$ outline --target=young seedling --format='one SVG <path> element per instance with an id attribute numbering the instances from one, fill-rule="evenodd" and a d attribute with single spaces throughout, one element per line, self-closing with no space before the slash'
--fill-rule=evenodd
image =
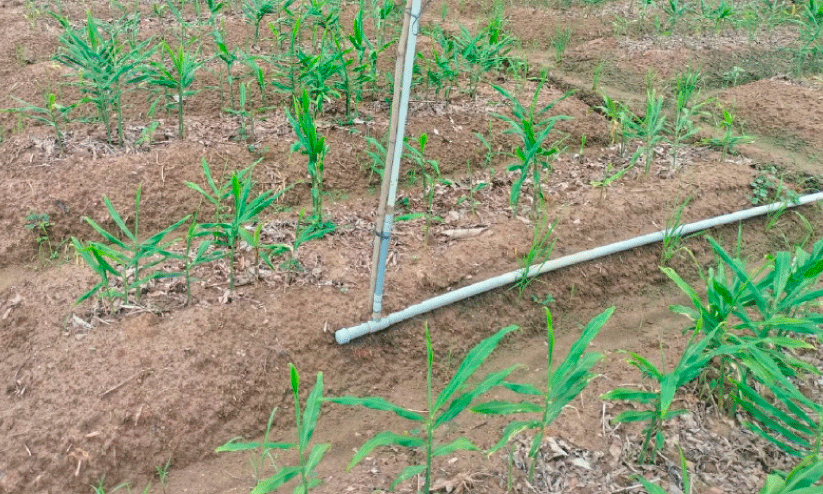
<path id="1" fill-rule="evenodd" d="M 506 426 L 500 440 L 490 449 L 489 454 L 493 453 L 506 446 L 516 435 L 528 430 L 536 430 L 528 455 L 531 460 L 528 479 L 532 481 L 538 452 L 543 442 L 547 429 L 569 403 L 576 398 L 596 375 L 591 370 L 596 363 L 603 358 L 603 354 L 586 352 L 587 347 L 612 315 L 615 307 L 611 307 L 590 321 L 577 340 L 571 347 L 565 359 L 557 368 L 553 368 L 553 357 L 555 338 L 551 313 L 548 308 L 545 309 L 548 350 L 545 388 L 540 389 L 531 384 L 503 383 L 504 386 L 517 393 L 540 398 L 539 404 L 529 401 L 514 402 L 492 401 L 475 406 L 471 410 L 478 413 L 493 415 L 505 415 L 525 413 L 540 414 L 540 418 L 514 421 Z"/>
<path id="2" fill-rule="evenodd" d="M 72 84 L 77 86 L 84 98 L 95 106 L 99 120 L 103 123 L 108 141 L 112 143 L 112 134 L 115 129 L 120 145 L 124 144 L 122 125 L 122 97 L 127 90 L 146 79 L 146 75 L 142 69 L 147 59 L 155 50 L 148 50 L 149 40 L 132 46 L 126 46 L 122 40 L 123 26 L 115 23 L 103 30 L 89 12 L 86 27 L 82 30 L 74 30 L 67 19 L 51 12 L 64 29 L 60 39 L 61 45 L 55 60 L 77 71 L 78 81 Z M 116 128 L 112 129 L 111 116 L 113 111 L 117 117 Z"/>
<path id="3" fill-rule="evenodd" d="M 692 138 L 702 129 L 693 122 L 696 117 L 706 115 L 701 109 L 708 101 L 706 100 L 692 103 L 693 98 L 697 97 L 699 93 L 698 86 L 700 79 L 700 72 L 688 70 L 676 76 L 675 83 L 675 117 L 671 129 L 672 161 L 672 168 L 676 170 L 678 163 L 678 153 L 681 143 Z"/>
<path id="4" fill-rule="evenodd" d="M 519 201 L 521 190 L 526 179 L 531 175 L 533 191 L 532 213 L 535 214 L 542 198 L 541 183 L 541 177 L 544 170 L 551 171 L 550 159 L 556 154 L 560 152 L 560 141 L 553 143 L 547 147 L 545 143 L 557 122 L 572 118 L 564 115 L 544 117 L 556 104 L 572 94 L 568 93 L 538 109 L 537 103 L 541 90 L 545 84 L 546 74 L 544 73 L 535 91 L 528 109 L 522 106 L 519 101 L 504 89 L 498 86 L 493 86 L 511 105 L 511 110 L 514 118 L 499 114 L 493 114 L 493 116 L 507 123 L 510 127 L 503 133 L 516 135 L 522 143 L 514 149 L 514 156 L 520 161 L 509 166 L 508 171 L 516 171 L 520 174 L 513 182 L 510 198 L 511 207 L 516 207 Z"/>
<path id="5" fill-rule="evenodd" d="M 233 108 L 234 102 L 234 84 L 235 78 L 232 70 L 235 62 L 245 57 L 236 47 L 230 51 L 224 40 L 222 32 L 218 29 L 214 29 L 212 34 L 217 50 L 217 57 L 224 63 L 226 72 L 225 79 L 228 85 L 229 91 L 229 97 L 228 99 L 230 107 Z M 221 106 L 224 104 L 223 89 L 223 83 L 224 77 L 220 77 L 220 84 Z"/>
<path id="6" fill-rule="evenodd" d="M 278 8 L 275 2 L 270 0 L 244 0 L 242 4 L 242 10 L 247 22 L 254 27 L 254 35 L 252 45 L 256 47 L 259 37 L 259 30 L 260 24 L 265 16 L 276 12 Z"/>
<path id="7" fill-rule="evenodd" d="M 442 218 L 435 216 L 433 209 L 435 186 L 435 180 L 440 177 L 439 163 L 435 160 L 425 158 L 424 155 L 428 140 L 428 134 L 422 133 L 417 140 L 418 148 L 415 148 L 404 141 L 404 147 L 407 152 L 406 156 L 415 163 L 416 167 L 410 173 L 410 177 L 413 182 L 416 179 L 418 170 L 423 179 L 422 190 L 422 195 L 426 202 L 427 206 L 426 212 L 422 216 L 426 218 L 426 222 L 424 234 L 425 243 L 428 243 L 430 227 L 432 221 L 442 221 Z M 405 219 L 412 219 L 415 215 L 411 215 Z"/>
<path id="8" fill-rule="evenodd" d="M 662 96 L 658 97 L 655 90 L 651 88 L 647 90 L 646 108 L 646 112 L 642 119 L 635 121 L 632 118 L 627 120 L 634 136 L 640 139 L 642 143 L 632 158 L 632 162 L 636 162 L 643 154 L 645 163 L 644 172 L 645 176 L 649 176 L 652 164 L 654 160 L 655 147 L 665 140 L 664 131 L 666 123 L 666 117 L 662 112 L 664 99 Z"/>
<path id="9" fill-rule="evenodd" d="M 444 100 L 448 99 L 460 73 L 456 41 L 451 37 L 446 35 L 442 28 L 437 27 L 432 30 L 432 37 L 437 47 L 432 47 L 430 57 L 421 56 L 427 65 L 425 77 L 423 81 L 429 89 L 434 88 L 434 97 L 438 97 L 442 90 Z"/>
<path id="10" fill-rule="evenodd" d="M 735 135 L 734 128 L 735 117 L 731 112 L 721 107 L 723 120 L 718 124 L 720 128 L 724 130 L 723 136 L 719 138 L 715 137 L 709 138 L 704 142 L 715 148 L 721 149 L 722 155 L 722 159 L 724 162 L 728 154 L 734 154 L 736 146 L 755 141 L 751 136 L 743 135 Z"/>
<path id="11" fill-rule="evenodd" d="M 474 135 L 482 145 L 485 151 L 481 165 L 484 170 L 487 170 L 492 163 L 497 153 L 494 152 L 491 145 L 485 137 L 480 133 L 475 132 Z M 491 127 L 491 122 L 489 122 L 490 127 L 489 134 L 490 136 L 492 134 Z"/>
<path id="12" fill-rule="evenodd" d="M 171 62 L 171 69 L 159 63 L 153 64 L 153 70 L 148 80 L 148 84 L 175 91 L 173 105 L 177 106 L 178 118 L 178 137 L 183 140 L 184 134 L 184 103 L 186 99 L 196 94 L 197 91 L 190 89 L 194 81 L 197 70 L 202 66 L 203 62 L 197 61 L 196 56 L 186 51 L 182 43 L 175 52 L 164 40 L 161 45 Z"/>
<path id="13" fill-rule="evenodd" d="M 176 2 L 173 0 L 165 0 L 165 9 L 169 11 L 174 18 L 177 27 L 179 27 L 179 32 L 176 36 L 179 43 L 184 44 L 188 42 L 189 38 L 187 35 L 187 30 L 194 28 L 194 23 L 187 20 L 184 13 L 185 7 L 185 0 L 181 2 Z"/>
<path id="14" fill-rule="evenodd" d="M 548 241 L 558 221 L 554 221 L 550 226 L 547 218 L 542 222 L 535 222 L 534 227 L 532 244 L 527 254 L 521 259 L 520 263 L 524 274 L 519 278 L 515 285 L 518 291 L 518 295 L 521 296 L 527 287 L 530 285 L 534 278 L 530 276 L 531 269 L 539 270 L 548 259 L 554 247 L 555 241 Z"/>
<path id="15" fill-rule="evenodd" d="M 259 57 L 253 56 L 245 53 L 242 60 L 247 67 L 250 75 L 260 94 L 260 106 L 257 110 L 258 113 L 268 109 L 267 94 L 267 88 L 268 84 L 266 74 L 263 68 L 259 63 Z"/>
<path id="16" fill-rule="evenodd" d="M 237 109 L 227 108 L 223 111 L 236 116 L 240 118 L 240 126 L 237 137 L 241 141 L 255 140 L 255 114 L 256 110 L 248 108 L 247 90 L 248 82 L 241 82 L 239 86 L 239 99 Z"/>
<path id="17" fill-rule="evenodd" d="M 555 32 L 554 36 L 551 37 L 551 44 L 555 51 L 555 62 L 558 64 L 562 62 L 566 50 L 571 39 L 572 31 L 569 27 L 562 29 L 558 28 Z"/>
<path id="18" fill-rule="evenodd" d="M 171 256 L 183 262 L 183 276 L 185 281 L 186 291 L 186 306 L 191 304 L 192 296 L 191 292 L 192 274 L 192 270 L 198 266 L 212 262 L 226 257 L 226 253 L 215 248 L 215 241 L 212 239 L 205 239 L 199 243 L 196 249 L 194 244 L 196 240 L 209 236 L 213 236 L 215 232 L 208 230 L 203 230 L 200 224 L 197 223 L 198 212 L 194 212 L 190 225 L 185 238 L 185 252 L 181 255 L 173 255 Z"/>
<path id="19" fill-rule="evenodd" d="M 620 153 L 621 157 L 625 155 L 627 138 L 630 134 L 631 125 L 636 118 L 626 105 L 603 94 L 604 105 L 596 108 L 612 121 L 612 128 L 610 132 L 612 143 L 617 142 L 618 129 L 620 137 Z"/>
<path id="20" fill-rule="evenodd" d="M 323 223 L 322 200 L 323 184 L 324 159 L 328 148 L 325 143 L 325 137 L 318 135 L 312 104 L 306 91 L 304 90 L 300 99 L 294 98 L 294 114 L 287 110 L 287 118 L 297 137 L 297 141 L 291 145 L 291 152 L 299 151 L 308 157 L 308 171 L 311 181 L 312 219 L 313 223 Z"/>
<path id="21" fill-rule="evenodd" d="M 602 205 L 606 189 L 611 186 L 611 184 L 618 180 L 628 171 L 634 166 L 632 163 L 615 172 L 613 163 L 608 163 L 604 172 L 603 180 L 594 180 L 590 182 L 590 185 L 600 190 L 598 204 Z"/>
<path id="22" fill-rule="evenodd" d="M 504 27 L 505 20 L 499 15 L 490 19 L 488 23 L 473 37 L 465 27 L 460 26 L 460 33 L 454 38 L 455 60 L 460 68 L 469 74 L 468 94 L 474 98 L 476 94 L 477 87 L 484 74 L 490 71 L 502 69 L 508 62 L 510 52 L 514 44 L 515 40 L 505 32 Z M 449 53 L 444 50 L 443 57 L 448 57 Z"/>
<path id="23" fill-rule="evenodd" d="M 664 266 L 681 248 L 682 236 L 682 230 L 680 229 L 682 225 L 682 215 L 684 210 L 692 200 L 692 196 L 686 198 L 683 202 L 676 201 L 674 210 L 666 219 L 666 224 L 662 244 L 662 249 L 660 262 Z"/>
<path id="24" fill-rule="evenodd" d="M 478 447 L 465 437 L 460 437 L 447 444 L 440 444 L 435 441 L 436 430 L 450 423 L 469 407 L 474 400 L 492 388 L 499 385 L 517 366 L 489 374 L 474 385 L 468 383 L 502 338 L 518 328 L 513 325 L 502 329 L 473 348 L 462 362 L 451 380 L 437 397 L 433 397 L 433 351 L 428 326 L 425 331 L 427 354 L 427 372 L 426 389 L 427 411 L 421 412 L 393 404 L 382 398 L 376 397 L 359 398 L 350 396 L 326 398 L 329 402 L 390 412 L 415 423 L 416 434 L 399 434 L 389 431 L 379 433 L 360 447 L 348 467 L 350 469 L 379 447 L 424 448 L 425 463 L 407 466 L 392 483 L 391 488 L 422 473 L 424 477 L 422 492 L 430 492 L 433 458 L 451 454 L 458 451 L 478 451 Z"/>
<path id="25" fill-rule="evenodd" d="M 689 410 L 672 408 L 677 390 L 700 375 L 712 359 L 722 354 L 732 352 L 733 348 L 721 347 L 709 352 L 708 348 L 718 330 L 718 328 L 699 340 L 699 330 L 694 331 L 684 352 L 675 368 L 667 374 L 643 357 L 633 352 L 620 351 L 629 355 L 628 363 L 638 368 L 645 377 L 653 379 L 657 384 L 657 389 L 653 391 L 638 390 L 634 388 L 617 388 L 603 395 L 602 399 L 611 401 L 618 400 L 634 402 L 647 408 L 642 410 L 631 409 L 623 412 L 612 420 L 617 423 L 628 422 L 648 422 L 643 431 L 644 437 L 638 460 L 640 463 L 655 462 L 658 453 L 663 449 L 665 442 L 663 427 L 664 422 L 679 415 L 687 414 Z"/>
<path id="26" fill-rule="evenodd" d="M 65 145 L 63 128 L 69 121 L 69 113 L 79 105 L 88 102 L 86 98 L 82 99 L 76 103 L 68 106 L 59 105 L 56 101 L 56 97 L 54 93 L 45 93 L 45 107 L 38 107 L 16 97 L 11 97 L 16 101 L 25 106 L 9 109 L 4 111 L 21 114 L 30 119 L 47 125 L 54 131 L 57 145 L 61 155 L 64 151 Z"/>
<path id="27" fill-rule="evenodd" d="M 371 182 L 372 178 L 375 174 L 382 178 L 384 169 L 387 150 L 381 141 L 371 136 L 364 136 L 364 138 L 369 145 L 366 149 L 365 152 L 369 159 L 369 182 Z"/>
<path id="28" fill-rule="evenodd" d="M 290 363 L 291 383 L 295 407 L 295 417 L 297 432 L 297 443 L 274 443 L 268 442 L 274 410 L 270 418 L 265 437 L 263 443 L 251 442 L 243 442 L 241 438 L 236 438 L 217 448 L 217 452 L 255 450 L 260 449 L 264 455 L 270 450 L 276 449 L 285 450 L 297 450 L 298 458 L 298 464 L 294 466 L 286 466 L 277 471 L 273 476 L 259 482 L 250 494 L 261 494 L 273 492 L 296 477 L 298 482 L 295 492 L 305 494 L 322 483 L 317 477 L 315 470 L 324 455 L 330 447 L 330 444 L 311 444 L 313 434 L 315 430 L 320 413 L 323 389 L 323 375 L 321 371 L 317 375 L 316 382 L 305 403 L 305 407 L 301 406 L 299 395 L 299 375 L 294 365 Z"/>
<path id="29" fill-rule="evenodd" d="M 38 252 L 42 251 L 43 245 L 46 245 L 49 253 L 49 257 L 53 259 L 55 252 L 52 246 L 49 230 L 52 225 L 48 213 L 42 213 L 30 212 L 25 218 L 26 222 L 24 226 L 27 230 L 34 232 L 37 236 L 36 241 L 38 245 Z"/>
<path id="30" fill-rule="evenodd" d="M 209 165 L 205 158 L 202 158 L 202 167 L 208 190 L 206 190 L 199 185 L 192 182 L 186 182 L 187 186 L 198 193 L 209 203 L 215 208 L 214 223 L 222 223 L 226 217 L 226 212 L 231 206 L 227 203 L 232 194 L 232 184 L 231 180 L 223 184 L 218 186 L 214 179 Z M 260 160 L 258 160 L 248 167 L 242 170 L 235 172 L 239 180 L 244 181 L 251 176 L 251 172 Z"/>
<path id="31" fill-rule="evenodd" d="M 309 95 L 311 103 L 315 110 L 315 114 L 322 114 L 325 102 L 342 97 L 347 92 L 348 70 L 349 61 L 343 59 L 339 56 L 340 52 L 333 50 L 326 50 L 316 54 L 306 54 L 301 51 L 298 52 L 297 60 L 298 78 L 299 83 Z M 347 116 L 351 108 L 347 107 Z"/>
<path id="32" fill-rule="evenodd" d="M 73 236 L 72 241 L 78 253 L 97 274 L 101 277 L 101 281 L 79 298 L 76 303 L 80 303 L 105 287 L 106 297 L 120 298 L 125 303 L 129 303 L 130 293 L 134 292 L 137 305 L 141 303 L 142 287 L 151 280 L 180 275 L 178 274 L 150 270 L 172 256 L 167 249 L 173 242 L 160 242 L 190 218 L 187 216 L 159 232 L 145 239 L 140 240 L 139 221 L 139 212 L 142 187 L 138 187 L 135 200 L 134 228 L 130 229 L 107 197 L 103 196 L 110 216 L 126 239 L 122 241 L 118 236 L 107 231 L 90 218 L 84 217 L 85 221 L 111 245 L 90 242 L 85 246 Z M 108 278 L 111 275 L 121 279 L 122 292 L 111 291 Z"/>
<path id="33" fill-rule="evenodd" d="M 241 178 L 239 172 L 234 172 L 231 177 L 231 183 L 230 196 L 232 200 L 232 214 L 223 223 L 211 223 L 202 225 L 203 229 L 218 232 L 216 245 L 227 249 L 227 258 L 230 265 L 229 290 L 233 291 L 235 287 L 235 266 L 237 248 L 241 239 L 249 243 L 253 241 L 250 234 L 244 226 L 257 221 L 259 214 L 269 206 L 290 188 L 283 189 L 277 192 L 267 191 L 256 197 L 251 197 L 252 180 L 250 172 Z"/>
<path id="34" fill-rule="evenodd" d="M 301 210 L 295 223 L 295 238 L 291 246 L 285 246 L 289 253 L 289 258 L 279 265 L 279 269 L 289 272 L 305 271 L 298 258 L 298 250 L 301 245 L 315 239 L 321 238 L 326 235 L 332 233 L 337 227 L 331 223 L 320 224 L 304 221 L 305 212 Z M 283 253 L 276 250 L 277 254 Z M 273 268 L 271 264 L 268 265 Z"/>

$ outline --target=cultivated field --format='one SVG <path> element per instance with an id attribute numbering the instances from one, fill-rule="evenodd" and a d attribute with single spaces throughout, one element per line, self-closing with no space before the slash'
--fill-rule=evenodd
<path id="1" fill-rule="evenodd" d="M 819 309 L 823 216 L 815 204 L 765 216 L 582 263 L 457 303 L 341 346 L 333 332 L 368 320 L 372 246 L 389 126 L 395 62 L 405 6 L 389 0 L 194 0 L 49 2 L 0 0 L 0 234 L 0 493 L 231 493 L 311 486 L 315 492 L 383 493 L 396 481 L 397 492 L 644 492 L 742 493 L 817 492 L 823 423 Z M 637 236 L 821 190 L 823 140 L 823 2 L 705 0 L 508 2 L 427 1 L 418 25 L 419 37 L 383 306 L 386 313 L 521 267 Z M 787 487 L 775 473 L 796 469 Z"/>

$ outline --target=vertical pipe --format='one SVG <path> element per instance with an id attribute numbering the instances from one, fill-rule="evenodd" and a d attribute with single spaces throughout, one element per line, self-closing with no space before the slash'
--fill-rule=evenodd
<path id="1" fill-rule="evenodd" d="M 387 150 L 380 200 L 375 228 L 372 271 L 370 286 L 370 298 L 372 302 L 372 318 L 377 321 L 381 316 L 386 262 L 393 219 L 397 185 L 399 180 L 400 161 L 403 153 L 404 133 L 407 115 L 416 45 L 416 39 L 419 28 L 419 19 L 421 11 L 421 0 L 407 0 L 403 29 L 398 47 L 398 57 L 396 66 L 390 135 Z"/>

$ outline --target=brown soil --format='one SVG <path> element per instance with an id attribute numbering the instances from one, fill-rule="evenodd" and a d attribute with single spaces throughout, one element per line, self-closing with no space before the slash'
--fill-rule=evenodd
<path id="1" fill-rule="evenodd" d="M 0 493 L 85 493 L 104 478 L 106 489 L 127 481 L 137 493 L 153 478 L 151 493 L 242 493 L 255 486 L 248 454 L 214 454 L 215 448 L 235 436 L 260 438 L 272 408 L 277 407 L 272 440 L 289 441 L 293 434 L 293 404 L 288 377 L 289 362 L 299 368 L 304 392 L 322 370 L 326 395 L 379 396 L 418 410 L 425 408 L 425 325 L 432 331 L 437 387 L 448 379 L 469 348 L 501 327 L 515 323 L 524 329 L 505 340 L 485 369 L 522 364 L 513 379 L 539 384 L 545 370 L 545 314 L 538 301 L 552 295 L 559 354 L 563 356 L 583 325 L 609 305 L 618 309 L 591 348 L 606 354 L 597 378 L 551 428 L 541 466 L 545 484 L 538 492 L 610 492 L 632 485 L 631 474 L 661 475 L 633 464 L 638 430 L 609 425 L 624 405 L 602 404 L 600 393 L 640 379 L 615 350 L 624 348 L 650 356 L 678 354 L 688 322 L 668 312 L 667 306 L 681 300 L 677 290 L 659 270 L 661 246 L 648 246 L 540 276 L 521 294 L 504 288 L 429 313 L 344 346 L 336 345 L 333 332 L 369 318 L 368 291 L 378 182 L 369 172 L 362 134 L 383 137 L 388 125 L 388 104 L 362 103 L 359 123 L 343 127 L 331 117 L 320 125 L 330 147 L 326 162 L 326 212 L 339 228 L 335 233 L 302 246 L 297 255 L 302 271 L 264 270 L 254 283 L 251 252 L 242 253 L 238 289 L 229 295 L 225 262 L 200 269 L 191 307 L 176 279 L 151 283 L 142 304 L 107 313 L 101 301 L 73 302 L 97 281 L 75 253 L 68 239 L 98 240 L 84 216 L 112 230 L 103 197 L 108 197 L 127 222 L 133 220 L 135 191 L 141 187 L 140 232 L 156 232 L 199 208 L 201 201 L 185 182 L 203 183 L 202 159 L 223 177 L 261 158 L 253 173 L 258 189 L 279 189 L 302 180 L 265 219 L 266 235 L 275 242 L 290 241 L 299 210 L 311 208 L 304 157 L 289 152 L 294 136 L 281 108 L 257 124 L 254 145 L 236 140 L 239 120 L 220 113 L 217 76 L 203 72 L 202 89 L 186 108 L 187 138 L 176 139 L 176 115 L 163 115 L 151 146 L 109 146 L 99 125 L 71 124 L 66 153 L 61 155 L 49 130 L 4 113 L 0 119 L 6 137 L 0 145 L 0 344 Z M 662 229 L 678 204 L 691 197 L 681 219 L 686 223 L 750 207 L 751 184 L 761 166 L 776 165 L 788 176 L 808 179 L 796 191 L 819 182 L 820 131 L 823 97 L 820 86 L 781 78 L 763 79 L 726 89 L 707 87 L 731 108 L 756 142 L 723 161 L 718 151 L 691 146 L 682 151 L 679 166 L 672 169 L 668 144 L 658 148 L 650 176 L 632 171 L 603 191 L 590 184 L 603 179 L 609 163 L 623 164 L 609 121 L 593 108 L 602 102 L 591 86 L 593 69 L 606 59 L 599 89 L 637 105 L 645 95 L 645 76 L 651 66 L 664 82 L 690 63 L 711 68 L 769 47 L 736 32 L 721 36 L 659 38 L 643 33 L 615 34 L 611 17 L 584 6 L 561 10 L 507 6 L 506 14 L 534 67 L 551 65 L 549 88 L 540 95 L 543 104 L 579 88 L 553 110 L 574 118 L 557 125 L 568 146 L 544 181 L 548 218 L 556 220 L 554 258 Z M 433 208 L 445 221 L 434 224 L 426 242 L 423 219 L 398 223 L 393 234 L 384 308 L 387 312 L 516 268 L 531 244 L 534 225 L 528 214 L 531 185 L 526 186 L 521 210 L 513 212 L 507 202 L 513 175 L 504 171 L 509 160 L 502 154 L 485 170 L 480 164 L 486 154 L 473 134 L 484 133 L 495 151 L 510 151 L 514 141 L 491 113 L 502 111 L 502 97 L 486 84 L 473 99 L 458 94 L 449 102 L 418 99 L 411 104 L 407 135 L 429 134 L 429 152 L 450 182 L 437 185 Z M 702 454 L 696 492 L 755 492 L 769 471 L 789 464 L 690 395 L 693 414 L 672 424 L 668 434 Z M 318 492 L 381 492 L 414 456 L 399 450 L 381 451 L 346 473 L 353 451 L 376 432 L 410 427 L 388 414 L 324 405 L 316 440 L 333 444 L 318 472 L 324 481 Z M 18 107 L 11 95 L 38 104 L 66 70 L 50 60 L 58 47 L 59 25 L 47 16 L 33 14 L 22 1 L 0 2 L 0 84 L 7 89 L 0 107 Z M 454 455 L 434 465 L 443 492 L 505 492 L 508 463 L 506 456 Z M 799 210 L 814 230 L 808 233 L 798 215 L 786 214 L 769 230 L 760 218 L 742 224 L 743 252 L 756 263 L 764 254 L 818 238 L 823 219 L 817 206 Z M 484 448 L 498 439 L 504 421 L 472 416 L 445 431 L 448 438 L 464 434 Z M 127 141 L 135 142 L 147 121 L 138 96 L 130 96 L 125 127 Z M 449 2 L 451 16 L 472 27 L 489 10 L 470 2 Z M 573 23 L 573 37 L 563 62 L 557 65 L 547 37 Z M 50 215 L 49 246 L 38 243 L 25 218 L 32 211 Z M 406 213 L 426 209 L 419 185 L 404 184 L 399 194 Z M 684 242 L 700 264 L 713 261 L 708 242 L 697 236 Z M 698 280 L 693 260 L 678 254 L 668 264 L 689 280 Z M 233 12 L 226 20 L 235 43 L 247 38 L 250 28 Z M 735 246 L 738 224 L 709 232 L 729 248 Z M 495 82 L 522 95 L 531 95 L 536 83 L 501 79 Z M 454 240 L 443 232 L 459 228 L 482 228 L 480 235 Z M 145 33 L 161 33 L 171 23 L 145 18 Z M 462 198 L 481 179 L 490 185 L 476 193 L 475 208 Z M 515 467 L 514 490 L 531 493 L 522 472 Z M 557 448 L 579 460 L 574 468 L 558 464 Z M 167 486 L 161 487 L 155 469 L 171 461 Z M 116 15 L 101 1 L 94 14 L 107 19 Z M 718 452 L 700 449 L 724 441 L 736 444 Z M 83 19 L 83 7 L 69 5 L 74 20 Z M 273 460 L 280 467 L 295 459 L 283 453 Z M 523 446 L 512 457 L 516 467 L 522 466 Z M 439 5 L 427 13 L 429 20 L 440 19 Z M 626 11 L 628 5 L 611 4 L 609 13 Z"/>

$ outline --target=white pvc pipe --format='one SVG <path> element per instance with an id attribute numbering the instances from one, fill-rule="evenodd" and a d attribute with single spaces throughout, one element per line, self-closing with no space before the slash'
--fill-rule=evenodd
<path id="1" fill-rule="evenodd" d="M 390 183 L 385 204 L 385 213 L 382 219 L 382 224 L 377 228 L 379 245 L 375 253 L 377 257 L 375 265 L 372 306 L 373 318 L 378 321 L 382 310 L 382 303 L 384 287 L 384 279 L 389 246 L 390 235 L 392 230 L 397 187 L 399 180 L 400 161 L 403 153 L 405 128 L 410 95 L 416 49 L 416 41 L 420 26 L 421 0 L 410 0 L 409 28 L 403 62 L 402 83 L 397 119 L 397 125 L 394 142 L 388 144 L 393 147 L 387 150 L 392 153 L 392 163 L 390 177 Z"/>
<path id="2" fill-rule="evenodd" d="M 526 275 L 530 277 L 580 263 L 603 257 L 660 241 L 668 237 L 685 235 L 707 229 L 740 221 L 783 209 L 815 202 L 823 200 L 823 191 L 799 197 L 798 202 L 788 203 L 777 203 L 748 209 L 685 225 L 669 230 L 664 230 L 570 255 L 507 273 L 427 300 L 377 320 L 369 321 L 353 327 L 338 330 L 335 334 L 336 341 L 340 344 L 344 344 L 356 338 L 383 330 L 392 325 L 430 311 L 500 287 L 514 283 Z"/>

